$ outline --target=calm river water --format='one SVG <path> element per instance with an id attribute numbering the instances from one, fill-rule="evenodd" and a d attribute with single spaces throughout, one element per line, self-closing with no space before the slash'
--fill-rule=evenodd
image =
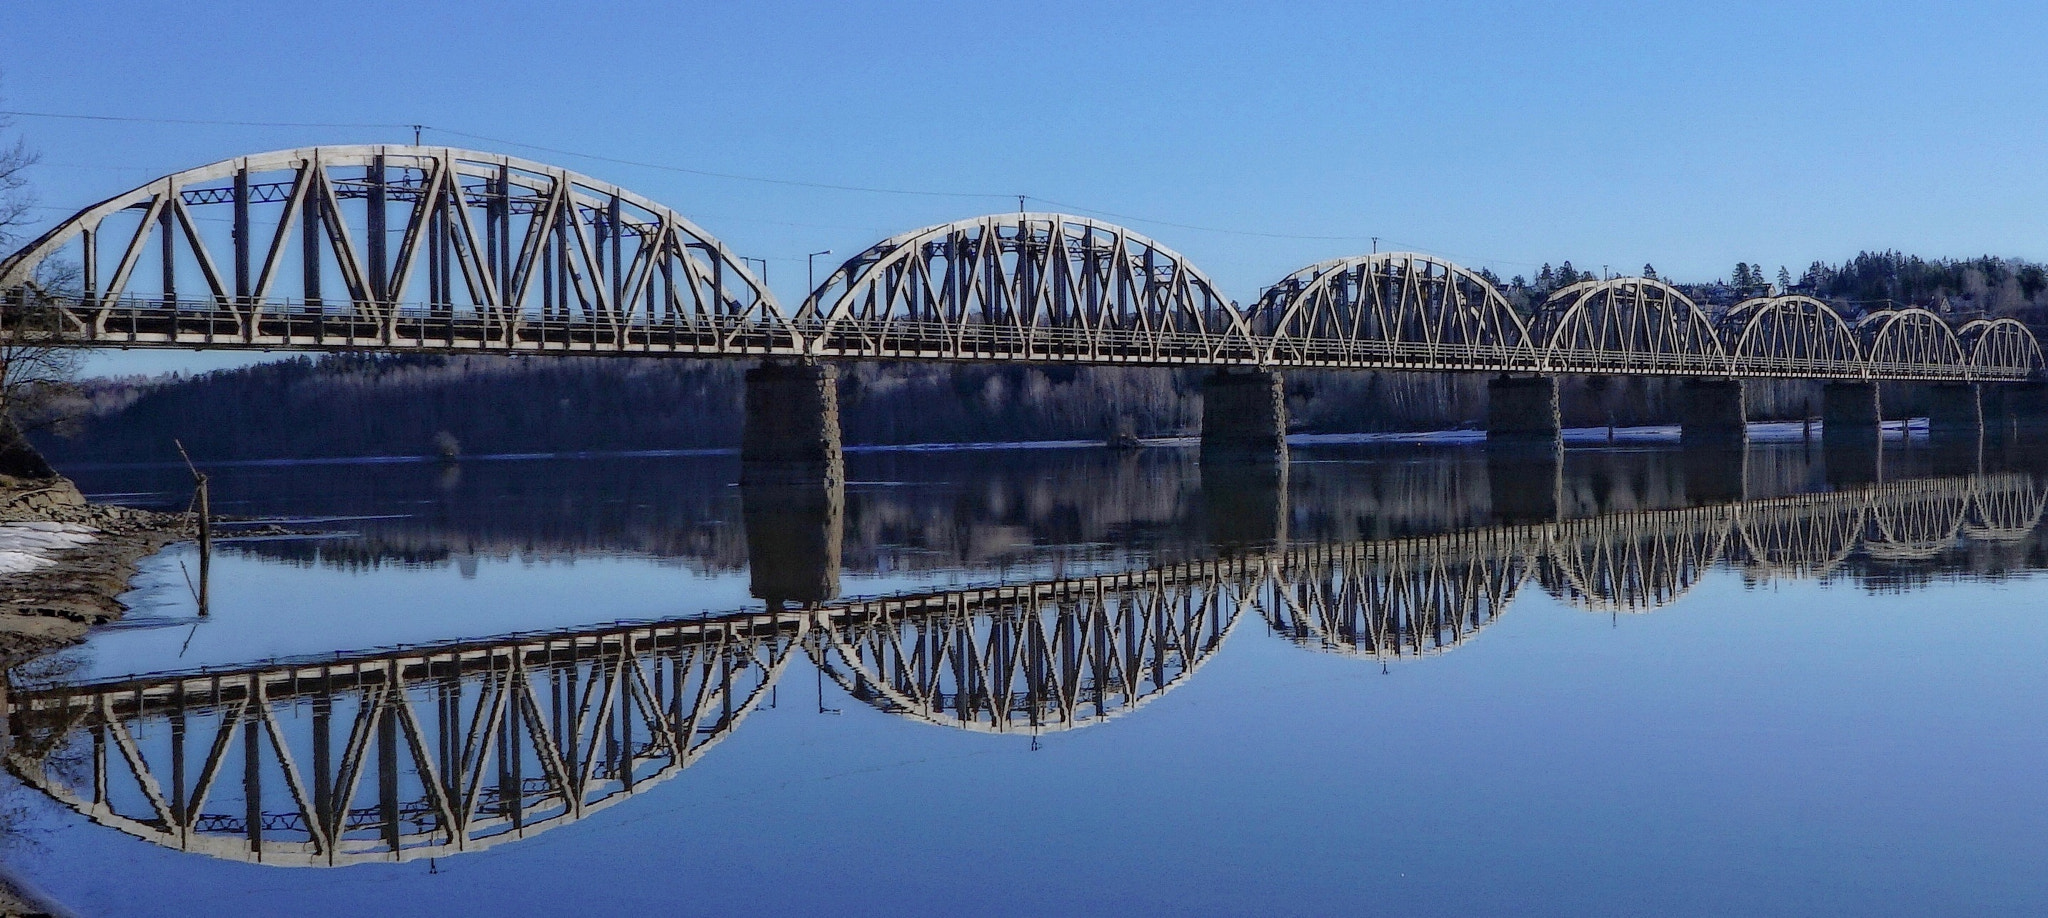
<path id="1" fill-rule="evenodd" d="M 0 788 L 0 858 L 12 873 L 84 915 L 841 914 L 1927 915 L 2048 913 L 2048 581 L 2042 522 L 2048 487 L 2023 450 L 1940 450 L 1895 440 L 1883 456 L 1832 456 L 1799 441 L 1702 456 L 1655 444 L 1573 446 L 1560 464 L 1468 446 L 1405 443 L 1297 446 L 1287 471 L 1200 468 L 1192 449 L 1027 448 L 852 453 L 841 490 L 802 481 L 743 487 L 732 456 L 615 456 L 217 467 L 215 509 L 314 534 L 226 541 L 213 561 L 211 614 L 196 615 L 190 545 L 147 561 L 126 619 L 75 649 L 9 674 L 10 748 Z M 142 505 L 184 505 L 182 469 L 71 469 L 87 492 Z"/>

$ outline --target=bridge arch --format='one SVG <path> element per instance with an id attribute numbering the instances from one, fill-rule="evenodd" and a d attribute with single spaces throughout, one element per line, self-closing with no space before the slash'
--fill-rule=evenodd
<path id="1" fill-rule="evenodd" d="M 1863 353 L 1853 327 L 1830 305 L 1809 296 L 1758 297 L 1738 303 L 1721 319 L 1721 329 L 1732 369 L 1739 373 L 1807 378 L 1862 378 L 1868 375 Z"/>
<path id="2" fill-rule="evenodd" d="M 1968 322 L 1957 331 L 1958 337 L 1967 349 L 1970 372 L 1976 380 L 2008 380 L 2027 379 L 2039 375 L 2044 369 L 2043 352 L 2036 337 L 2026 325 L 2009 317 L 1981 319 Z"/>
<path id="3" fill-rule="evenodd" d="M 1869 370 L 1872 375 L 1914 379 L 1963 381 L 1971 378 L 1971 364 L 1955 331 L 1947 322 L 1928 310 L 1914 307 L 1874 312 L 1863 317 L 1855 326 L 1863 343 Z"/>
<path id="4" fill-rule="evenodd" d="M 1781 576 L 1797 579 L 1827 577 L 1842 565 L 1860 544 L 1868 522 L 1868 503 L 1861 500 L 1845 501 L 1834 495 L 1761 501 L 1743 507 L 1735 524 L 1745 568 L 1750 577 L 1761 580 Z"/>
<path id="5" fill-rule="evenodd" d="M 272 347 L 430 345 L 438 335 L 470 347 L 651 348 L 680 336 L 698 349 L 793 350 L 796 343 L 773 296 L 719 240 L 663 204 L 563 168 L 508 156 L 446 147 L 353 145 L 309 147 L 243 156 L 167 175 L 81 210 L 0 264 L 0 291 L 38 290 L 58 304 L 69 328 L 109 343 Z M 72 278 L 52 286 L 50 267 L 63 263 Z"/>
<path id="6" fill-rule="evenodd" d="M 1531 569 L 1526 544 L 1513 533 L 1490 530 L 1380 544 L 1329 545 L 1293 552 L 1261 605 L 1273 630 L 1307 649 L 1382 661 L 1433 656 L 1460 647 L 1500 618 L 1512 602 Z"/>
<path id="7" fill-rule="evenodd" d="M 810 623 L 807 615 L 733 625 L 700 620 L 514 638 L 248 668 L 145 676 L 103 684 L 18 691 L 12 699 L 6 769 L 25 783 L 97 823 L 163 847 L 270 866 L 321 867 L 404 862 L 484 850 L 566 825 L 630 798 L 690 767 L 765 701 Z"/>
<path id="8" fill-rule="evenodd" d="M 1723 375 L 1729 372 L 1728 357 L 1711 318 L 1682 292 L 1659 279 L 1633 277 L 1577 283 L 1554 292 L 1540 309 L 1546 357 L 1553 367 L 1579 372 L 1644 373 L 1670 375 Z"/>
<path id="9" fill-rule="evenodd" d="M 1935 558 L 1955 544 L 1963 531 L 1973 507 L 1974 489 L 1958 478 L 1933 481 L 1915 481 L 1879 486 L 1871 492 L 1869 524 L 1864 540 L 1865 552 L 1873 559 L 1885 561 L 1922 561 Z"/>
<path id="10" fill-rule="evenodd" d="M 1973 540 L 1997 542 L 2019 542 L 2030 539 L 2048 511 L 2048 491 L 2040 480 L 2030 475 L 2006 473 L 1973 477 L 1970 509 L 1963 532 Z"/>
<path id="11" fill-rule="evenodd" d="M 1400 368 L 1406 366 L 1470 366 L 1475 369 L 1526 370 L 1541 366 L 1526 322 L 1491 283 L 1476 273 L 1448 261 L 1417 253 L 1393 252 L 1330 260 L 1300 269 L 1266 290 L 1250 312 L 1250 325 L 1266 344 L 1266 361 L 1295 364 Z"/>
<path id="12" fill-rule="evenodd" d="M 806 300 L 796 315 L 814 334 L 809 347 L 816 356 L 995 358 L 1174 364 L 1255 363 L 1258 356 L 1238 308 L 1186 257 L 1130 229 L 1088 218 L 1054 213 L 992 214 L 921 229 L 881 241 L 844 262 Z"/>
<path id="13" fill-rule="evenodd" d="M 1128 575 L 1059 582 L 1044 589 L 1003 592 L 979 601 L 971 590 L 950 595 L 940 607 L 891 602 L 813 631 L 806 648 L 820 669 L 851 696 L 882 711 L 930 724 L 984 733 L 1044 734 L 1095 725 L 1133 711 L 1179 686 L 1216 653 L 1256 594 L 1256 584 L 1269 574 L 1264 560 L 1177 565 Z"/>
<path id="14" fill-rule="evenodd" d="M 1670 605 L 1690 591 L 1713 565 L 1722 559 L 1733 520 L 1731 506 L 1648 512 L 1570 521 L 1557 525 L 1536 573 L 1545 591 L 1569 605 L 1590 611 L 1644 613 Z"/>

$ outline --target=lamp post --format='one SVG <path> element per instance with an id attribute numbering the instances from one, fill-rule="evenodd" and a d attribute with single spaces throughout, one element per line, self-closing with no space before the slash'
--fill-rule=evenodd
<path id="1" fill-rule="evenodd" d="M 768 264 L 766 258 L 762 258 L 743 256 L 739 256 L 743 262 L 756 263 L 760 264 L 760 281 L 765 286 L 768 282 Z"/>
<path id="2" fill-rule="evenodd" d="M 816 287 L 815 280 L 814 261 L 817 256 L 831 254 L 833 251 L 829 249 L 807 254 L 807 280 L 809 284 L 809 290 L 815 293 Z"/>

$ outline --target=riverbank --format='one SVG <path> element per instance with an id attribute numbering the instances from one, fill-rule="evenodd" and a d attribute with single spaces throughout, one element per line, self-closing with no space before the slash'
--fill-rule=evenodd
<path id="1" fill-rule="evenodd" d="M 126 591 L 139 561 L 169 544 L 194 536 L 187 515 L 88 503 L 70 481 L 63 479 L 24 480 L 0 476 L 0 667 L 79 641 L 91 627 L 119 618 L 125 610 L 118 597 Z"/>

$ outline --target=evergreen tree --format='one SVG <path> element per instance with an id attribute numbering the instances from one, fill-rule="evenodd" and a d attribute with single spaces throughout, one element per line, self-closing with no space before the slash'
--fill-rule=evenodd
<path id="1" fill-rule="evenodd" d="M 1557 283 L 1559 287 L 1565 287 L 1579 282 L 1582 278 L 1568 259 L 1558 268 Z"/>
<path id="2" fill-rule="evenodd" d="M 1778 272 L 1778 279 L 1779 291 L 1781 294 L 1791 289 L 1793 285 L 1792 278 L 1787 267 L 1781 265 Z"/>
<path id="3" fill-rule="evenodd" d="M 1730 285 L 1738 291 L 1747 289 L 1754 285 L 1754 278 L 1752 274 L 1752 270 L 1747 262 L 1738 262 L 1731 277 Z"/>
<path id="4" fill-rule="evenodd" d="M 1555 288 L 1557 281 L 1556 275 L 1551 265 L 1545 262 L 1537 276 L 1537 287 L 1539 291 L 1548 291 Z"/>
<path id="5" fill-rule="evenodd" d="M 1647 279 L 1654 280 L 1660 279 L 1657 273 L 1651 264 L 1646 263 L 1643 267 L 1641 276 Z"/>

